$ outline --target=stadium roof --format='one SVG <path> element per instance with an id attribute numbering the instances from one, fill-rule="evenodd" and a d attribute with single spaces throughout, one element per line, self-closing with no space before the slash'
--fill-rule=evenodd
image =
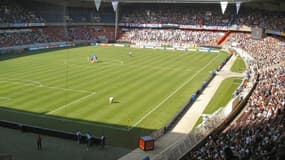
<path id="1" fill-rule="evenodd" d="M 242 2 L 282 2 L 284 0 L 117 0 L 121 3 L 218 3 L 221 1 L 227 1 L 230 3 L 234 3 L 237 1 L 244 3 Z M 56 3 L 54 2 L 59 2 L 76 3 L 81 3 L 90 2 L 94 2 L 94 0 L 34 0 L 37 1 L 42 1 Z M 110 2 L 113 0 L 100 0 L 104 3 L 105 2 Z"/>
<path id="2" fill-rule="evenodd" d="M 226 1 L 230 3 L 235 3 L 236 1 L 243 2 L 257 2 L 255 1 L 261 2 L 280 1 L 280 2 L 283 0 L 119 0 L 120 2 L 125 3 L 219 3 L 221 1 Z M 109 2 L 112 0 L 101 0 L 104 2 Z M 91 1 L 89 0 L 84 0 L 87 1 Z M 90 0 L 92 1 L 94 0 Z"/>
<path id="3" fill-rule="evenodd" d="M 264 6 L 261 8 L 266 8 L 272 6 L 277 6 L 278 10 L 285 10 L 285 4 L 284 0 L 119 0 L 119 4 L 124 5 L 122 4 L 146 3 L 150 4 L 151 3 L 181 3 L 179 4 L 188 3 L 215 3 L 217 4 L 221 2 L 219 1 L 227 1 L 230 3 L 234 3 L 237 1 L 244 3 L 252 2 Z M 44 2 L 54 4 L 66 6 L 73 6 L 90 7 L 90 6 L 92 2 L 92 7 L 94 4 L 94 0 L 26 0 L 26 2 L 30 2 L 32 3 L 34 1 Z M 102 1 L 101 6 L 110 6 L 110 5 L 113 0 L 100 0 Z"/>
<path id="4" fill-rule="evenodd" d="M 222 0 L 119 0 L 120 3 L 218 3 Z M 247 2 L 252 1 L 254 0 L 239 0 L 241 2 Z M 110 2 L 113 0 L 102 0 L 102 2 Z M 231 2 L 235 2 L 238 0 L 225 0 L 226 1 Z M 92 0 L 80 0 L 83 1 L 94 1 Z"/>

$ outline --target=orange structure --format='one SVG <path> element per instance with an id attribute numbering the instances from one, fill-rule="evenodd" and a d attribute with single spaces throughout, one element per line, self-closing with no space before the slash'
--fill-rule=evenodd
<path id="1" fill-rule="evenodd" d="M 223 37 L 217 42 L 217 45 L 220 45 L 225 42 L 227 38 L 231 33 L 231 31 L 227 31 Z"/>
<path id="2" fill-rule="evenodd" d="M 150 136 L 142 136 L 141 138 L 140 136 L 139 143 L 139 148 L 140 148 L 145 151 L 152 150 L 154 149 L 154 138 L 153 138 Z"/>

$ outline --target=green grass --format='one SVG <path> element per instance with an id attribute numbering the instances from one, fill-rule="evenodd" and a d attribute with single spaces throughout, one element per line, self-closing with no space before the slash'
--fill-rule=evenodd
<path id="1" fill-rule="evenodd" d="M 0 115 L 1 119 L 54 129 L 74 132 L 75 130 L 79 129 L 83 132 L 89 131 L 96 135 L 100 135 L 105 134 L 108 138 L 107 143 L 118 146 L 133 148 L 137 146 L 137 140 L 139 136 L 147 134 L 164 126 L 183 105 L 188 99 L 202 84 L 210 76 L 209 72 L 217 68 L 222 61 L 226 58 L 227 54 L 200 53 L 180 51 L 169 51 L 146 49 L 123 48 L 115 47 L 82 47 L 51 51 L 40 54 L 34 54 L 0 61 L 0 104 L 1 108 Z M 87 58 L 95 53 L 99 58 L 99 63 L 91 64 L 87 62 Z M 114 96 L 117 103 L 109 104 L 108 99 L 110 96 Z M 133 57 L 128 56 L 128 51 L 132 51 Z"/>
<path id="2" fill-rule="evenodd" d="M 203 117 L 201 115 L 195 124 L 194 127 L 196 127 L 203 122 Z"/>
<path id="3" fill-rule="evenodd" d="M 242 82 L 242 78 L 232 77 L 224 80 L 221 84 L 211 100 L 204 111 L 203 110 L 203 114 L 211 114 L 218 110 L 219 108 L 224 107 L 225 107 L 232 97 L 233 92 L 234 92 L 241 83 Z M 195 126 L 197 126 L 201 123 L 203 122 L 202 118 L 201 116 L 197 122 L 196 122 Z"/>
<path id="4" fill-rule="evenodd" d="M 214 112 L 220 108 L 221 107 L 225 107 L 229 101 L 232 97 L 233 92 L 234 92 L 241 83 L 242 82 L 242 78 L 230 77 L 232 78 L 228 78 L 223 81 L 218 89 L 211 100 L 206 108 L 203 113 L 206 114 L 210 114 Z"/>
<path id="5" fill-rule="evenodd" d="M 238 56 L 233 65 L 231 68 L 232 73 L 233 72 L 242 73 L 244 72 L 246 68 L 245 64 L 243 60 L 240 56 Z"/>

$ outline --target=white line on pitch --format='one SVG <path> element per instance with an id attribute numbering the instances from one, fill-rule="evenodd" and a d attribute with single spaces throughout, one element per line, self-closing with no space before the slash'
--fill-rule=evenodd
<path id="1" fill-rule="evenodd" d="M 82 100 L 87 98 L 95 94 L 96 94 L 96 92 L 92 92 L 94 93 L 88 94 L 88 95 L 76 100 L 62 106 L 58 107 L 58 108 L 47 113 L 46 112 L 47 115 L 52 114 L 59 111 L 60 110 L 61 110 L 67 107 L 68 106 L 72 105 L 81 101 Z"/>
<path id="2" fill-rule="evenodd" d="M 22 85 L 24 81 L 25 82 L 28 82 L 28 84 L 26 84 L 24 83 L 26 85 L 30 85 L 42 87 L 43 85 L 38 81 L 28 80 L 14 79 L 10 79 L 0 78 L 1 79 L 5 80 L 3 82 L 17 83 L 20 84 L 21 83 Z M 17 81 L 19 82 L 14 82 Z"/>
<path id="3" fill-rule="evenodd" d="M 90 91 L 84 90 L 78 90 L 65 88 L 55 87 L 47 86 L 43 86 L 43 88 L 57 89 L 62 90 L 68 91 L 72 91 L 82 93 L 95 93 Z"/>
<path id="4" fill-rule="evenodd" d="M 0 82 L 3 82 L 15 84 L 21 84 L 25 86 L 30 86 L 39 87 L 53 89 L 63 90 L 68 91 L 72 91 L 82 93 L 92 93 L 92 92 L 85 90 L 78 90 L 65 88 L 57 87 L 47 86 L 42 84 L 41 82 L 29 80 L 25 80 L 11 79 L 8 79 L 4 80 L 0 80 Z M 31 83 L 26 83 L 28 82 L 33 82 Z"/>
<path id="5" fill-rule="evenodd" d="M 0 112 L 1 110 L 3 111 L 15 113 L 20 114 L 36 117 L 50 119 L 66 122 L 71 122 L 79 124 L 88 125 L 90 125 L 100 127 L 108 128 L 117 130 L 126 131 L 126 132 L 129 130 L 124 127 L 117 127 L 109 125 L 100 124 L 96 124 L 96 122 L 92 123 L 93 122 L 88 122 L 77 120 L 68 119 L 65 117 L 60 118 L 48 116 L 37 115 L 35 112 L 35 114 L 27 112 L 23 112 L 15 110 L 10 110 L 2 108 L 0 108 Z"/>
<path id="6" fill-rule="evenodd" d="M 12 99 L 8 97 L 0 97 L 0 100 L 2 99 L 4 101 L 0 101 L 1 103 L 2 105 L 5 104 L 6 104 Z"/>
<path id="7" fill-rule="evenodd" d="M 0 82 L 2 82 L 14 84 L 20 84 L 25 86 L 29 86 L 42 87 L 42 85 L 41 84 L 37 85 L 33 83 L 24 83 L 19 81 L 19 82 L 8 80 L 0 80 Z"/>
<path id="8" fill-rule="evenodd" d="M 215 60 L 218 58 L 218 55 L 213 59 L 205 66 L 198 71 L 189 79 L 180 86 L 164 99 L 156 106 L 146 114 L 134 124 L 132 125 L 131 126 L 128 130 L 130 131 L 131 130 L 135 127 L 140 123 L 153 112 L 156 110 L 169 99 L 181 89 L 192 80 L 206 68 Z"/>
<path id="9" fill-rule="evenodd" d="M 4 97 L 0 96 L 0 99 L 4 99 L 9 100 L 12 98 L 6 97 Z"/>

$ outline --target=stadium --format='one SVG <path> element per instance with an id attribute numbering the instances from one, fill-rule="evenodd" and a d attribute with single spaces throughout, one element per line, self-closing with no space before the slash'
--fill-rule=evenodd
<path id="1" fill-rule="evenodd" d="M 91 159 L 108 160 L 205 160 L 209 159 L 226 160 L 282 160 L 285 156 L 285 8 L 285 1 L 279 0 L 101 0 L 0 0 L 0 160 L 50 159 L 87 160 Z"/>

